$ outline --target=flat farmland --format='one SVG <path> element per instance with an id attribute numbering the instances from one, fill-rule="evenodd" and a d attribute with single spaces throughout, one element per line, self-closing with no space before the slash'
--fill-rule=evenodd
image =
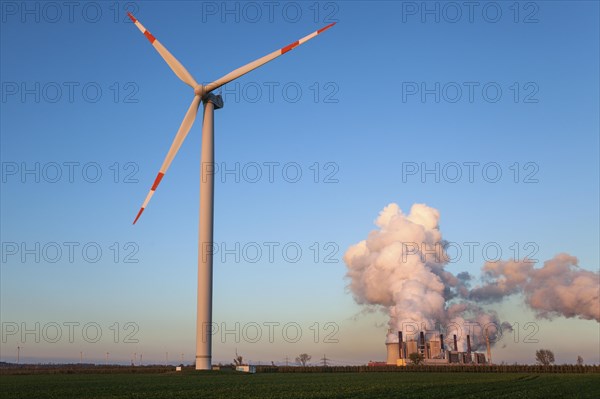
<path id="1" fill-rule="evenodd" d="M 52 374 L 0 375 L 0 397 L 5 398 L 79 398 L 157 398 L 306 398 L 436 398 L 444 397 L 483 398 L 600 398 L 600 378 L 597 374 L 475 373 L 437 373 L 433 372 L 397 373 L 268 373 L 246 374 L 230 372 L 168 372 L 159 374 Z"/>

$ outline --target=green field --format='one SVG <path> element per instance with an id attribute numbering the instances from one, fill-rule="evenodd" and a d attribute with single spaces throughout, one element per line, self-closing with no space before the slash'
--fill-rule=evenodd
<path id="1" fill-rule="evenodd" d="M 231 372 L 177 373 L 172 372 L 161 374 L 62 374 L 0 375 L 0 397 L 5 398 L 79 398 L 228 398 L 394 398 L 446 398 L 450 397 L 473 398 L 548 398 L 552 397 L 571 398 L 600 398 L 600 379 L 598 374 L 454 373 L 308 373 L 285 374 L 281 373 L 238 374 Z"/>

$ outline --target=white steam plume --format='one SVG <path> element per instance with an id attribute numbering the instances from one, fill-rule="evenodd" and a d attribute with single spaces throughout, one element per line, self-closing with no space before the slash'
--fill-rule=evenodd
<path id="1" fill-rule="evenodd" d="M 535 270 L 532 263 L 527 261 L 487 262 L 484 267 L 484 284 L 473 289 L 470 293 L 470 298 L 482 301 L 491 302 L 502 300 L 505 296 L 520 292 L 524 294 L 526 304 L 534 310 L 539 317 L 550 318 L 556 316 L 575 317 L 600 321 L 600 274 L 579 268 L 577 258 L 568 254 L 562 253 L 543 263 L 543 267 Z"/>
<path id="2" fill-rule="evenodd" d="M 402 330 L 405 323 L 423 323 L 429 328 L 434 328 L 438 323 L 444 326 L 461 325 L 476 323 L 481 327 L 492 324 L 498 327 L 508 328 L 507 324 L 501 324 L 495 313 L 483 309 L 474 302 L 489 303 L 502 300 L 505 296 L 522 292 L 526 303 L 542 317 L 558 315 L 599 320 L 599 274 L 577 268 L 577 258 L 564 254 L 558 255 L 536 270 L 531 262 L 514 260 L 486 263 L 483 269 L 484 282 L 473 290 L 469 288 L 470 275 L 464 272 L 455 275 L 443 269 L 448 261 L 438 223 L 440 215 L 437 210 L 422 204 L 414 204 L 409 213 L 405 215 L 396 204 L 391 203 L 382 210 L 375 222 L 377 229 L 369 233 L 367 239 L 349 247 L 344 256 L 349 280 L 349 288 L 358 304 L 377 305 L 387 308 L 390 317 L 389 324 L 392 330 Z M 474 350 L 485 343 L 475 341 L 471 343 Z M 492 341 L 495 331 L 487 331 Z M 398 340 L 390 335 L 387 340 Z"/>

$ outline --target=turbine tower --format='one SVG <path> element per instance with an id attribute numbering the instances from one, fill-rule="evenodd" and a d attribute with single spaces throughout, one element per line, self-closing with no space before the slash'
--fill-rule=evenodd
<path id="1" fill-rule="evenodd" d="M 178 60 L 129 12 L 128 16 L 149 41 L 179 79 L 194 89 L 194 97 L 157 175 L 133 223 L 136 223 L 145 209 L 194 123 L 200 103 L 202 101 L 204 110 L 203 116 L 202 131 L 200 198 L 198 253 L 198 276 L 196 340 L 196 350 L 195 369 L 200 370 L 211 369 L 212 331 L 212 277 L 213 261 L 214 169 L 204 177 L 203 166 L 208 165 L 214 168 L 214 110 L 224 107 L 221 95 L 215 95 L 211 92 L 228 83 L 286 53 L 332 27 L 334 22 L 284 47 L 270 53 L 231 72 L 207 85 L 199 84 Z"/>

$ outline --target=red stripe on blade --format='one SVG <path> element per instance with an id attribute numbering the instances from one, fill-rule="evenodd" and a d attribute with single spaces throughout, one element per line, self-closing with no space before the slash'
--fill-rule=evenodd
<path id="1" fill-rule="evenodd" d="M 135 17 L 129 12 L 127 14 L 130 19 L 135 23 L 137 21 Z"/>
<path id="2" fill-rule="evenodd" d="M 319 34 L 330 28 L 336 24 L 336 22 L 332 23 L 323 28 L 319 29 L 317 32 L 317 34 Z"/>
<path id="3" fill-rule="evenodd" d="M 160 172 L 159 172 L 151 188 L 152 191 L 155 191 L 158 186 L 164 175 L 164 173 Z"/>
<path id="4" fill-rule="evenodd" d="M 136 217 L 133 223 L 134 224 L 135 224 L 143 212 L 145 208 L 141 208 Z"/>
<path id="5" fill-rule="evenodd" d="M 151 43 L 154 43 L 155 39 L 156 40 L 154 36 L 148 31 L 146 30 L 144 33 L 144 34 Z"/>
<path id="6" fill-rule="evenodd" d="M 286 46 L 281 49 L 281 54 L 284 54 L 299 45 L 299 41 L 294 42 Z"/>

